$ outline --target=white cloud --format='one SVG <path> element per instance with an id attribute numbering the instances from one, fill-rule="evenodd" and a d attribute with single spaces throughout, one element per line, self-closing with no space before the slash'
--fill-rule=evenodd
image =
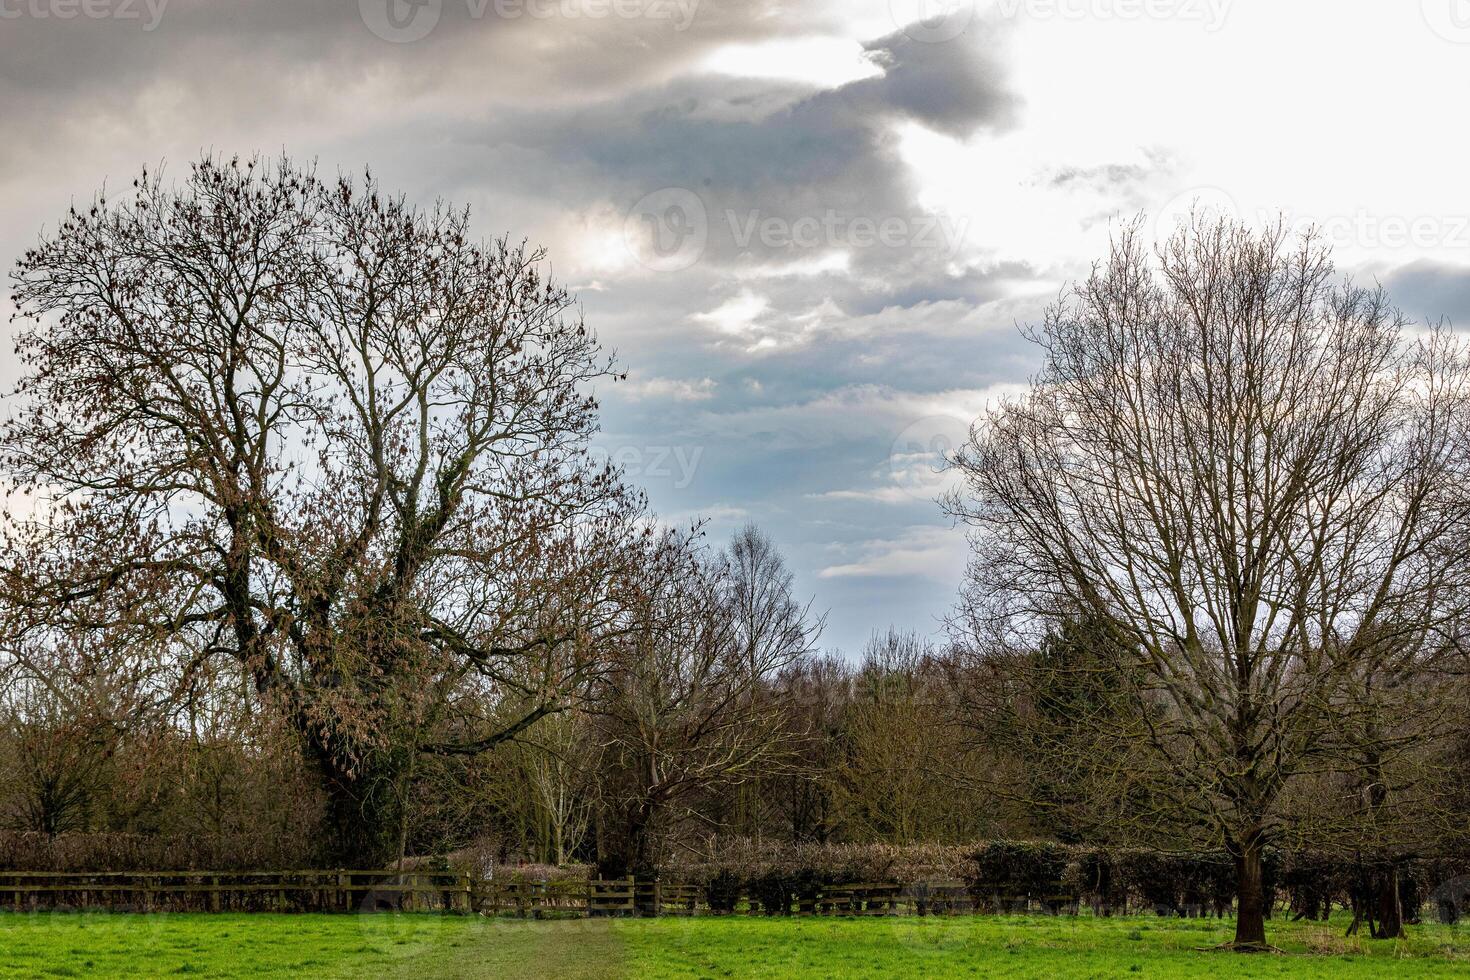
<path id="1" fill-rule="evenodd" d="M 929 392 L 905 391 L 882 385 L 862 384 L 845 386 L 809 399 L 778 405 L 764 405 L 729 411 L 698 420 L 709 432 L 728 437 L 770 438 L 772 433 L 781 433 L 804 444 L 872 440 L 877 433 L 883 437 L 880 451 L 895 449 L 905 455 L 913 443 L 917 453 L 931 449 L 932 437 L 943 436 L 954 446 L 964 438 L 970 424 L 987 408 L 1026 389 L 1021 383 L 1004 383 L 977 389 L 957 389 Z M 885 455 L 872 460 L 874 474 L 889 464 Z"/>
<path id="2" fill-rule="evenodd" d="M 667 400 L 682 402 L 707 401 L 713 397 L 719 385 L 715 380 L 707 377 L 695 380 L 688 380 L 657 377 L 644 379 L 634 378 L 626 382 L 621 382 L 612 387 L 612 393 L 628 401 Z"/>
<path id="3" fill-rule="evenodd" d="M 736 336 L 750 334 L 756 329 L 758 319 L 769 309 L 769 300 L 747 289 L 707 312 L 694 314 L 693 319 L 697 322 L 708 324 L 722 333 Z"/>
<path id="4" fill-rule="evenodd" d="M 960 581 L 968 555 L 968 545 L 963 531 L 949 527 L 918 526 L 909 528 L 897 537 L 867 540 L 844 548 L 855 553 L 850 561 L 827 566 L 820 571 L 819 577 L 823 579 L 862 577 L 921 577 L 952 587 Z"/>
<path id="5" fill-rule="evenodd" d="M 834 490 L 807 495 L 811 500 L 854 501 L 893 504 L 911 504 L 915 498 L 906 488 L 895 486 L 888 486 L 862 490 Z"/>
<path id="6" fill-rule="evenodd" d="M 808 278 L 835 273 L 846 273 L 851 264 L 850 252 L 831 250 L 812 255 L 802 255 L 782 261 L 755 263 L 738 266 L 730 272 L 735 280 L 742 281 L 769 279 Z"/>
<path id="7" fill-rule="evenodd" d="M 749 44 L 729 44 L 714 50 L 701 61 L 698 67 L 705 71 L 749 78 L 785 79 L 829 88 L 881 74 L 881 70 L 866 54 L 856 39 L 828 37 L 805 37 L 773 40 Z"/>

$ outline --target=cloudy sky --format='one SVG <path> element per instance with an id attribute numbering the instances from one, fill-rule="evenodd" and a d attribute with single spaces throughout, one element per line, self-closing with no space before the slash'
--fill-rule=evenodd
<path id="1" fill-rule="evenodd" d="M 853 652 L 873 629 L 895 623 L 935 633 L 962 575 L 966 543 L 933 503 L 946 482 L 935 462 L 983 407 L 1023 385 L 1036 360 L 1016 331 L 1103 251 L 1110 226 L 1140 213 L 1164 230 L 1194 202 L 1256 221 L 1276 213 L 1324 228 L 1346 273 L 1382 280 L 1409 314 L 1470 325 L 1470 216 L 1463 109 L 1470 91 L 1470 0 L 1406 0 L 1366 4 L 1324 0 L 397 0 L 0 0 L 0 214 L 0 257 L 8 264 L 68 207 L 104 186 L 125 187 L 144 163 L 179 173 L 203 151 L 312 157 L 327 174 L 365 166 L 416 200 L 469 203 L 485 236 L 509 233 L 547 246 L 556 274 L 578 291 L 590 322 L 631 373 L 606 391 L 599 449 L 625 465 L 668 521 L 706 515 L 717 538 L 753 519 L 782 543 L 805 591 L 832 614 L 824 645 Z M 15 378 L 7 345 L 0 384 Z"/>

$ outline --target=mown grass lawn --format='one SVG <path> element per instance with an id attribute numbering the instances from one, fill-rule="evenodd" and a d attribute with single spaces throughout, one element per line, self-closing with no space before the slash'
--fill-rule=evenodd
<path id="1" fill-rule="evenodd" d="M 1229 922 L 1154 918 L 984 917 L 876 919 L 704 918 L 700 919 L 521 921 L 426 915 L 226 915 L 0 914 L 0 975 L 8 977 L 84 976 L 113 977 L 194 975 L 220 977 L 403 977 L 420 980 L 442 977 L 586 977 L 1077 977 L 1312 976 L 1349 977 L 1470 975 L 1470 927 L 1420 926 L 1406 943 L 1342 938 L 1344 924 L 1272 923 L 1271 938 L 1285 954 L 1245 956 L 1197 950 L 1229 939 Z"/>

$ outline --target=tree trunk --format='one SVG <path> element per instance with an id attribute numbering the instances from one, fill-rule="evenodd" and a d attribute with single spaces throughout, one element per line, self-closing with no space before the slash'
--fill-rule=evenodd
<path id="1" fill-rule="evenodd" d="M 1399 886 L 1400 882 L 1399 869 L 1395 861 L 1390 857 L 1372 876 L 1372 887 L 1376 894 L 1365 895 L 1365 902 L 1371 902 L 1376 908 L 1378 924 L 1370 933 L 1374 938 L 1396 939 L 1405 937 L 1402 904 Z M 1382 761 L 1376 752 L 1369 756 L 1366 777 L 1370 780 L 1368 797 L 1370 817 L 1386 806 L 1388 796 L 1387 781 L 1383 773 Z"/>
<path id="2" fill-rule="evenodd" d="M 1259 833 L 1251 833 L 1236 847 L 1235 862 L 1237 881 L 1237 923 L 1233 947 L 1242 951 L 1266 949 L 1265 922 L 1265 900 L 1263 884 L 1262 842 Z"/>
<path id="3" fill-rule="evenodd" d="M 603 880 L 616 880 L 630 875 L 640 878 L 652 879 L 657 873 L 653 852 L 652 830 L 657 808 L 651 801 L 630 804 L 627 810 L 615 817 L 615 824 L 599 843 L 599 851 L 597 864 L 598 874 Z"/>
<path id="4" fill-rule="evenodd" d="M 334 866 L 351 869 L 374 870 L 385 867 L 393 861 L 399 849 L 398 832 L 400 828 L 396 773 L 380 770 L 346 772 L 332 762 L 318 758 L 327 797 L 327 859 Z"/>
<path id="5" fill-rule="evenodd" d="M 1378 926 L 1374 934 L 1375 938 L 1386 939 L 1406 938 L 1406 932 L 1404 928 L 1403 913 L 1399 884 L 1399 872 L 1397 867 L 1392 865 L 1378 876 L 1377 891 Z"/>

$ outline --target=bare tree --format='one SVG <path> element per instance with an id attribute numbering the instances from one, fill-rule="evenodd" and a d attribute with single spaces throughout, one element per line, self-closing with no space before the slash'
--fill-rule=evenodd
<path id="1" fill-rule="evenodd" d="M 833 783 L 833 775 L 840 772 L 844 755 L 844 718 L 852 693 L 853 667 L 839 653 L 800 660 L 782 674 L 775 685 L 782 691 L 787 719 L 784 726 L 793 738 L 789 765 L 769 779 L 772 810 L 777 816 L 779 829 L 788 833 L 793 842 L 828 843 L 844 833 L 844 816 Z"/>
<path id="2" fill-rule="evenodd" d="M 805 653 L 804 644 L 751 644 L 744 642 L 725 564 L 700 546 L 695 533 L 667 532 L 650 545 L 643 559 L 633 630 L 612 649 L 613 666 L 600 680 L 590 708 L 603 741 L 603 782 L 599 820 L 599 871 L 610 877 L 656 869 L 658 837 L 679 821 L 698 815 L 692 804 L 713 786 L 740 784 L 767 770 L 785 749 L 783 723 L 787 716 L 778 700 L 765 696 L 764 686 Z"/>
<path id="3" fill-rule="evenodd" d="M 919 634 L 891 629 L 871 637 L 853 681 L 851 696 L 843 714 L 840 740 L 842 759 L 827 773 L 852 840 L 901 844 L 979 839 L 990 815 L 979 807 L 955 805 L 969 797 L 963 787 L 963 745 L 949 725 L 951 713 L 945 701 L 945 678 L 931 643 Z"/>
<path id="4" fill-rule="evenodd" d="M 794 664 L 813 652 L 825 625 L 825 616 L 814 613 L 812 600 L 803 605 L 795 596 L 794 577 L 775 543 L 754 524 L 747 524 L 737 532 L 724 553 L 725 577 L 724 592 L 734 622 L 735 638 L 753 674 L 770 674 L 765 665 L 776 663 Z M 767 825 L 772 800 L 759 774 L 732 787 L 731 811 L 725 829 L 759 838 Z M 762 683 L 750 691 L 751 698 L 778 698 L 782 693 Z"/>
<path id="5" fill-rule="evenodd" d="M 529 734 L 523 749 L 523 759 L 536 812 L 543 860 L 556 865 L 565 865 L 570 854 L 579 849 L 590 829 L 595 803 L 595 773 L 601 762 L 601 756 L 588 720 L 579 710 L 544 718 Z"/>
<path id="6" fill-rule="evenodd" d="M 467 213 L 439 207 L 426 212 L 383 194 L 372 178 L 326 182 L 289 163 L 205 159 L 175 189 L 145 171 L 125 204 L 98 197 L 23 256 L 14 274 L 22 376 L 0 444 L 0 474 L 31 506 L 9 523 L 3 563 L 7 609 L 70 633 L 103 628 L 148 638 L 171 637 L 194 657 L 230 656 L 247 669 L 258 696 L 292 722 L 324 776 L 339 861 L 376 862 L 391 854 L 402 823 L 393 813 L 419 753 L 480 753 L 565 705 L 604 633 L 619 620 L 610 592 L 640 509 L 610 469 L 593 467 L 584 453 L 597 408 L 583 388 L 611 369 L 564 290 L 541 275 L 539 252 L 470 240 Z M 453 739 L 430 736 L 465 687 L 520 690 L 526 713 L 510 720 L 458 716 Z M 116 593 L 133 597 L 97 617 L 95 599 Z"/>
<path id="7" fill-rule="evenodd" d="M 812 652 L 825 626 L 826 616 L 814 613 L 812 602 L 803 605 L 795 598 L 794 577 L 772 539 L 753 524 L 748 524 L 735 535 L 726 552 L 725 592 L 737 632 L 737 640 L 752 671 L 777 661 L 792 662 Z"/>
<path id="8" fill-rule="evenodd" d="M 1393 640 L 1365 646 L 1365 655 L 1345 672 L 1343 687 L 1332 703 L 1332 723 L 1322 743 L 1329 766 L 1291 801 L 1291 843 L 1338 855 L 1344 864 L 1357 864 L 1357 883 L 1351 896 L 1355 918 L 1348 932 L 1356 932 L 1365 919 L 1374 938 L 1402 938 L 1411 909 L 1404 908 L 1404 893 L 1413 890 L 1400 869 L 1414 858 L 1453 850 L 1464 840 L 1463 802 L 1456 798 L 1453 747 L 1466 704 L 1463 676 L 1443 639 L 1419 646 L 1420 656 L 1405 656 Z"/>
<path id="9" fill-rule="evenodd" d="M 947 500 L 948 509 L 975 529 L 968 621 L 981 634 L 1002 626 L 1036 636 L 1066 610 L 1106 618 L 1124 630 L 1125 671 L 1156 711 L 1140 713 L 1130 736 L 1144 743 L 1172 786 L 1167 818 L 1233 854 L 1238 878 L 1237 949 L 1265 946 L 1261 851 L 1279 828 L 1281 795 L 1292 779 L 1315 766 L 1347 679 L 1369 659 L 1422 659 L 1455 619 L 1465 570 L 1466 360 L 1464 349 L 1441 330 L 1416 337 L 1381 292 L 1336 283 L 1330 257 L 1310 233 L 1290 247 L 1282 229 L 1259 232 L 1196 218 L 1150 256 L 1136 223 L 1115 239 L 1110 255 L 1031 332 L 1046 360 L 1028 395 L 986 416 L 955 460 L 967 486 Z"/>
<path id="10" fill-rule="evenodd" d="M 947 661 L 957 724 L 964 730 L 971 750 L 985 761 L 968 767 L 980 791 L 990 799 L 992 810 L 1004 805 L 1013 824 L 1024 828 L 1022 836 L 1054 837 L 1066 843 L 1136 844 L 1136 829 L 1157 802 L 1156 782 L 1162 774 L 1138 739 L 1145 713 L 1153 709 L 1136 669 L 1137 653 L 1117 644 L 1127 642 L 1122 630 L 1106 619 L 1062 616 L 1032 646 L 1005 646 L 991 637 L 970 636 L 968 645 L 956 645 Z"/>
<path id="11" fill-rule="evenodd" d="M 584 853 L 597 805 L 602 752 L 595 726 L 583 710 L 575 708 L 543 718 L 516 738 L 498 747 L 491 758 L 494 764 L 471 780 L 458 777 L 448 780 L 438 792 L 452 809 L 455 803 L 474 804 L 476 795 L 491 801 L 497 815 L 492 825 L 481 829 L 498 835 L 507 854 L 514 849 L 533 856 L 540 864 L 563 865 L 574 856 Z"/>
<path id="12" fill-rule="evenodd" d="M 119 796 L 117 755 L 127 740 L 162 726 L 166 718 L 165 704 L 170 693 L 160 644 L 121 643 L 113 632 L 102 630 L 72 637 L 13 617 L 0 630 L 0 739 L 6 747 L 0 753 L 0 790 L 9 790 L 11 825 L 53 835 L 70 830 L 92 830 Z M 94 612 L 104 612 L 96 602 Z"/>

